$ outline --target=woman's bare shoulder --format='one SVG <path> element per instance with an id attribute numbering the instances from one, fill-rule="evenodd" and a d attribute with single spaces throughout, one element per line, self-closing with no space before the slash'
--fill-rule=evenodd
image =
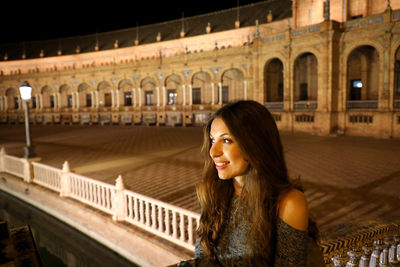
<path id="1" fill-rule="evenodd" d="M 308 218 L 309 214 L 307 201 L 304 194 L 300 191 L 296 189 L 293 189 L 281 195 L 278 202 L 278 214 L 279 218 L 283 220 L 287 224 L 298 230 L 306 230 L 308 227 Z"/>

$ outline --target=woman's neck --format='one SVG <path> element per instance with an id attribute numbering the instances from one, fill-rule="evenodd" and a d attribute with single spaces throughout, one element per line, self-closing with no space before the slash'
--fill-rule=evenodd
<path id="1" fill-rule="evenodd" d="M 234 180 L 233 183 L 234 188 L 235 192 L 236 193 L 234 194 L 239 196 L 241 194 L 244 182 L 244 176 L 239 176 L 232 179 Z"/>

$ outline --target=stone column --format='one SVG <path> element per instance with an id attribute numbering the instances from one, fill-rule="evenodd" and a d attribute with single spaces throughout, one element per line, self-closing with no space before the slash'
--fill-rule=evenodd
<path id="1" fill-rule="evenodd" d="M 97 91 L 95 91 L 96 104 L 96 108 L 100 107 L 99 106 L 99 92 Z"/>
<path id="2" fill-rule="evenodd" d="M 211 103 L 213 106 L 215 103 L 215 94 L 214 89 L 215 91 L 214 84 L 215 83 L 211 83 L 211 100 L 212 98 Z"/>
<path id="3" fill-rule="evenodd" d="M 183 98 L 183 106 L 187 105 L 186 104 L 186 85 L 183 84 L 182 86 Z"/>
<path id="4" fill-rule="evenodd" d="M 166 106 L 166 104 L 167 100 L 166 102 L 167 97 L 166 90 L 165 86 L 162 87 L 163 95 L 163 106 Z"/>
<path id="5" fill-rule="evenodd" d="M 39 96 L 39 101 L 40 99 L 39 103 L 40 101 L 40 109 L 43 109 L 43 96 L 41 93 Z"/>
<path id="6" fill-rule="evenodd" d="M 116 96 L 117 100 L 116 102 L 118 109 L 120 106 L 120 91 L 118 88 L 116 91 Z"/>
<path id="7" fill-rule="evenodd" d="M 158 91 L 160 91 L 158 86 L 157 88 L 156 86 L 157 96 L 157 106 L 160 106 L 160 92 Z"/>
<path id="8" fill-rule="evenodd" d="M 142 107 L 142 90 L 139 86 L 138 90 L 139 96 L 139 107 Z"/>
<path id="9" fill-rule="evenodd" d="M 132 89 L 132 93 L 133 103 L 133 107 L 136 107 L 137 103 L 136 94 L 136 89 Z"/>
<path id="10" fill-rule="evenodd" d="M 193 105 L 193 95 L 192 86 L 193 85 L 189 84 L 189 91 L 190 103 L 189 101 L 190 105 Z"/>
<path id="11" fill-rule="evenodd" d="M 219 103 L 217 104 L 221 105 L 222 103 L 222 84 L 220 81 L 218 84 L 219 99 Z"/>
<path id="12" fill-rule="evenodd" d="M 77 108 L 80 108 L 80 105 L 79 94 L 80 93 L 76 92 L 75 91 L 76 99 Z"/>

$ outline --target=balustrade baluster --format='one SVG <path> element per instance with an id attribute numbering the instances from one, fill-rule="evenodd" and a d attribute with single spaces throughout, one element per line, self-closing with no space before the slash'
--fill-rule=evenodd
<path id="1" fill-rule="evenodd" d="M 168 209 L 166 209 L 165 223 L 166 225 L 166 233 L 169 237 L 170 233 L 170 218 L 169 213 L 170 215 L 170 210 Z"/>
<path id="2" fill-rule="evenodd" d="M 139 220 L 139 216 L 138 209 L 137 200 L 138 202 L 137 198 L 134 198 L 134 219 L 137 223 Z"/>
<path id="3" fill-rule="evenodd" d="M 162 212 L 163 214 L 162 207 L 160 206 L 158 206 L 158 231 L 163 232 L 163 219 L 162 219 L 163 217 L 162 214 L 163 216 Z"/>
<path id="4" fill-rule="evenodd" d="M 151 203 L 151 227 L 154 229 L 156 229 L 156 205 L 153 203 Z"/>
<path id="5" fill-rule="evenodd" d="M 132 208 L 132 197 L 130 196 L 128 196 L 128 206 L 127 210 L 128 214 L 128 218 L 133 219 Z"/>
<path id="6" fill-rule="evenodd" d="M 177 238 L 177 223 L 176 212 L 174 211 L 172 211 L 173 218 L 172 220 L 173 234 L 173 238 Z"/>
<path id="7" fill-rule="evenodd" d="M 144 223 L 144 211 L 143 200 L 141 199 L 139 199 L 140 203 L 140 221 L 143 225 Z"/>
<path id="8" fill-rule="evenodd" d="M 180 240 L 183 241 L 185 240 L 185 235 L 184 220 L 184 216 L 181 212 L 180 214 Z"/>
<path id="9" fill-rule="evenodd" d="M 188 240 L 189 244 L 193 244 L 193 218 L 190 216 L 188 216 L 189 221 L 188 222 Z"/>
<path id="10" fill-rule="evenodd" d="M 146 222 L 146 226 L 148 226 L 149 228 L 150 224 L 150 214 L 149 203 L 150 202 L 146 201 L 145 206 L 145 210 Z"/>

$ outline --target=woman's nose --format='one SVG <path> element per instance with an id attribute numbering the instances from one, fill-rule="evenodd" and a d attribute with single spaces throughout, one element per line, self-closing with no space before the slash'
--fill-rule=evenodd
<path id="1" fill-rule="evenodd" d="M 210 156 L 213 158 L 220 156 L 222 153 L 222 146 L 218 143 L 217 142 L 213 144 L 212 145 L 210 149 Z"/>

